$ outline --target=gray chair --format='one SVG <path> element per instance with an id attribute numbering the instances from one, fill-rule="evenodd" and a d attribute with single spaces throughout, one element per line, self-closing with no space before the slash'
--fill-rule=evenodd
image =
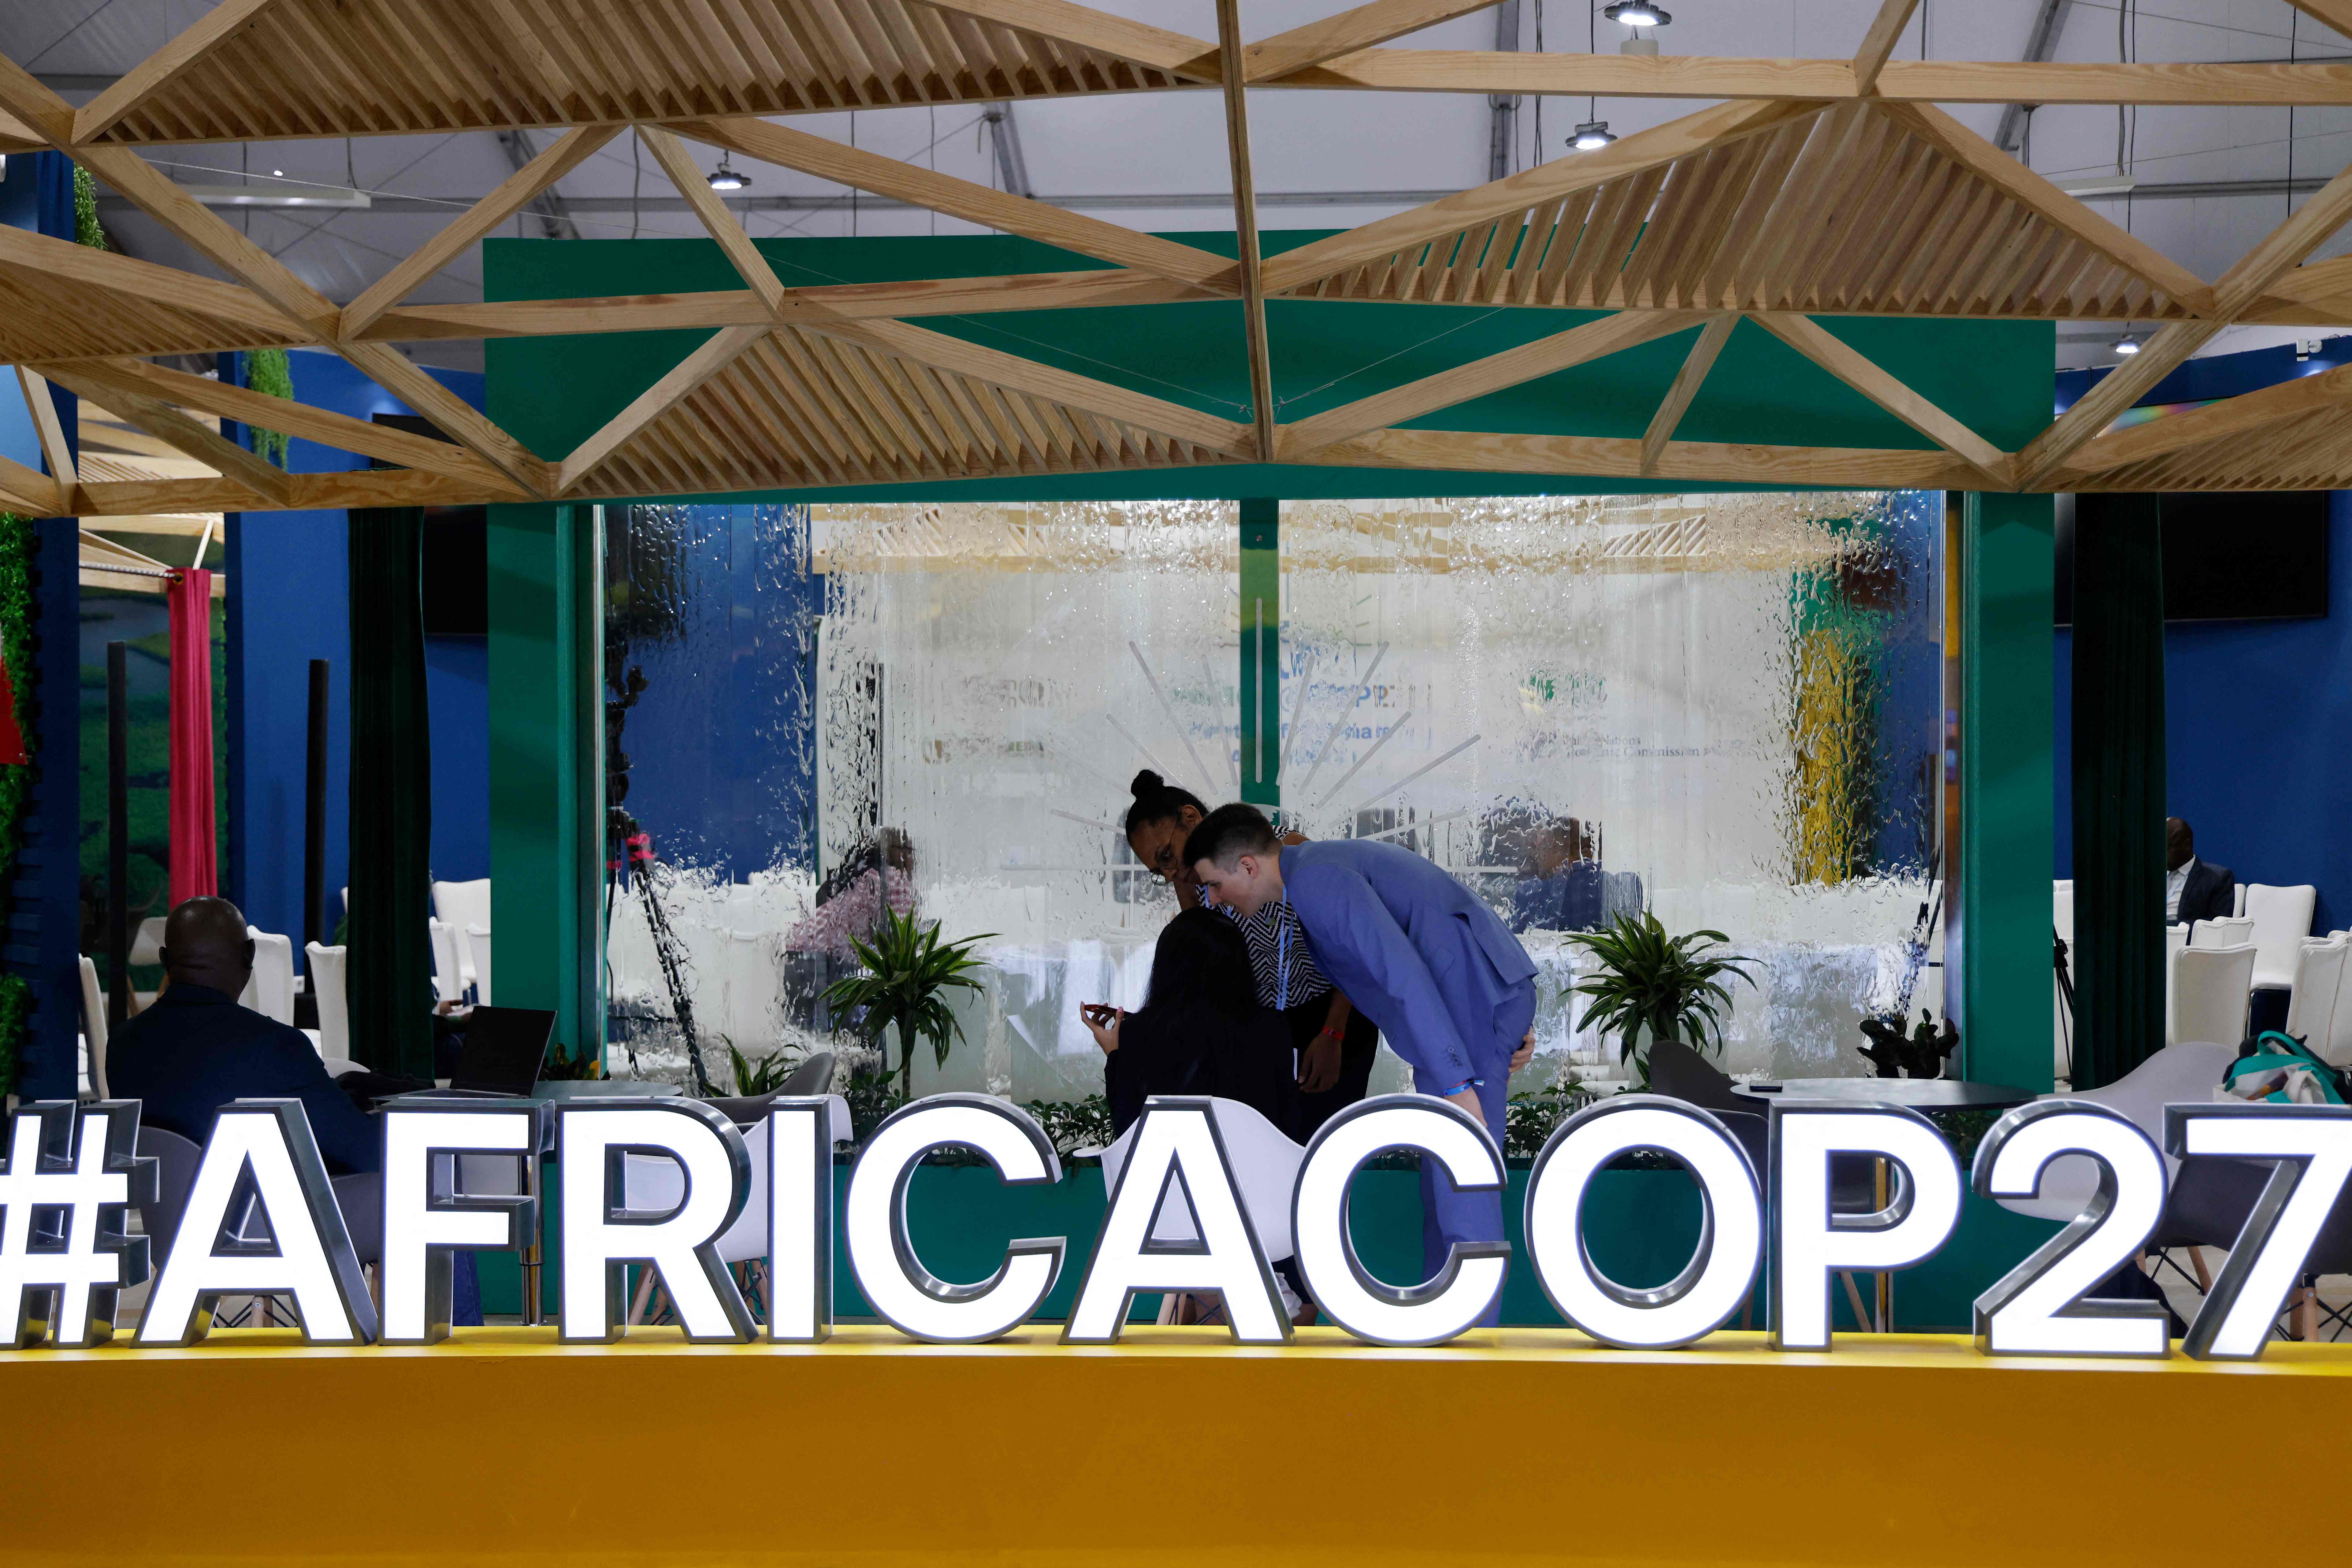
<path id="1" fill-rule="evenodd" d="M 780 1089 L 761 1095 L 715 1098 L 703 1101 L 740 1128 L 749 1128 L 759 1122 L 765 1114 L 769 1104 L 783 1092 Z"/>
<path id="2" fill-rule="evenodd" d="M 831 1092 L 835 1071 L 835 1056 L 830 1051 L 818 1051 L 805 1058 L 793 1070 L 778 1091 L 781 1095 L 802 1097 L 824 1095 Z"/>
<path id="3" fill-rule="evenodd" d="M 152 1265 L 159 1268 L 176 1239 L 201 1158 L 199 1147 L 181 1135 L 160 1128 L 142 1126 L 137 1135 L 136 1154 L 154 1158 L 158 1163 L 157 1198 L 151 1204 L 140 1205 L 142 1226 L 149 1239 Z M 371 1266 L 380 1261 L 382 1247 L 382 1177 L 377 1172 L 331 1177 L 332 1189 L 360 1263 Z M 266 1216 L 250 1199 L 237 1233 L 247 1239 L 266 1240 L 269 1234 Z"/>

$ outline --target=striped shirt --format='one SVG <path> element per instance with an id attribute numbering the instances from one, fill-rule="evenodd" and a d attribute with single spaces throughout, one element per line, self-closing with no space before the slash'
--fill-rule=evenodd
<path id="1" fill-rule="evenodd" d="M 1258 1002 L 1263 1006 L 1282 1010 L 1327 995 L 1334 987 L 1316 963 L 1306 934 L 1292 906 L 1285 900 L 1266 902 L 1255 916 L 1244 917 L 1227 905 L 1212 905 L 1239 926 L 1248 949 Z M 1287 928 L 1288 996 L 1282 994 L 1284 931 Z"/>

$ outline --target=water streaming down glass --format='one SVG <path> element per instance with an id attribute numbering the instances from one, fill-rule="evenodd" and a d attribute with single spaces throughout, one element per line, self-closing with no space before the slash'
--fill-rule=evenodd
<path id="1" fill-rule="evenodd" d="M 1618 906 L 1644 901 L 1673 930 L 1714 926 L 1760 960 L 1759 990 L 1740 993 L 1727 1044 L 1733 1071 L 1858 1071 L 1856 1020 L 1893 1000 L 1934 852 L 1939 811 L 1938 498 L 1901 493 L 1286 502 L 1283 514 L 1279 724 L 1286 819 L 1314 837 L 1378 833 L 1437 859 L 1534 929 L 1548 920 L 1522 872 L 1539 831 L 1575 818 Z M 1134 864 L 1117 828 L 1136 769 L 1150 766 L 1213 804 L 1230 796 L 1241 737 L 1237 515 L 1230 502 L 828 507 L 637 507 L 612 534 L 613 614 L 649 688 L 628 719 L 629 801 L 665 858 L 656 885 L 690 950 L 695 1014 L 749 1054 L 814 1038 L 807 917 L 821 885 L 896 828 L 910 847 L 919 909 L 950 938 L 992 931 L 988 991 L 961 1010 L 968 1038 L 940 1071 L 921 1053 L 915 1085 L 1064 1100 L 1099 1089 L 1101 1059 L 1076 1017 L 1080 1001 L 1139 1002 L 1150 943 L 1173 899 Z M 1568 1022 L 1572 950 L 1557 932 L 1528 930 L 1547 988 L 1533 1078 L 1615 1070 Z M 654 1037 L 668 1013 L 638 917 L 615 912 L 612 989 Z M 1388 1060 L 1374 1088 L 1402 1085 Z"/>

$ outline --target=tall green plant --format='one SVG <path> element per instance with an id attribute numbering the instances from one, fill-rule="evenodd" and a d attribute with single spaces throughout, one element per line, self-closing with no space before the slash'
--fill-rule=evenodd
<path id="1" fill-rule="evenodd" d="M 954 1042 L 964 1037 L 947 999 L 951 988 L 981 989 L 970 972 L 987 966 L 970 955 L 975 945 L 996 933 L 985 933 L 951 944 L 940 942 L 939 923 L 919 926 L 912 912 L 903 916 L 886 910 L 884 924 L 872 944 L 853 938 L 853 947 L 864 972 L 835 983 L 824 992 L 825 1002 L 839 1014 L 864 1008 L 863 1032 L 868 1040 L 880 1046 L 886 1030 L 896 1025 L 901 1057 L 898 1071 L 901 1095 L 909 1091 L 913 1045 L 919 1037 L 933 1045 L 937 1065 L 943 1067 Z"/>
<path id="2" fill-rule="evenodd" d="M 1601 964 L 1600 972 L 1576 985 L 1573 992 L 1591 998 L 1577 1027 L 1598 1026 L 1621 1037 L 1621 1061 L 1633 1061 L 1639 1038 L 1670 1038 L 1720 1054 L 1723 1019 L 1733 1001 L 1722 980 L 1734 975 L 1754 986 L 1754 977 L 1743 967 L 1756 961 L 1721 949 L 1727 939 L 1721 931 L 1703 930 L 1671 938 L 1653 913 L 1622 914 L 1599 931 L 1570 933 L 1568 940 L 1586 949 Z"/>
<path id="3" fill-rule="evenodd" d="M 249 352 L 245 358 L 247 389 L 289 402 L 295 398 L 288 353 L 283 348 L 265 348 Z M 258 456 L 282 468 L 286 465 L 289 438 L 283 433 L 257 426 L 251 426 L 251 449 Z"/>
<path id="4" fill-rule="evenodd" d="M 31 717 L 29 685 L 35 678 L 32 632 L 36 607 L 31 577 L 38 539 L 34 522 L 13 513 L 0 512 L 0 657 L 5 658 L 15 697 L 15 717 L 28 754 L 38 752 L 38 740 Z M 31 766 L 0 766 L 0 919 L 5 919 L 15 900 L 4 890 L 13 884 L 31 801 Z M 13 1090 L 32 1005 L 31 986 L 22 975 L 0 975 L 0 1094 Z"/>

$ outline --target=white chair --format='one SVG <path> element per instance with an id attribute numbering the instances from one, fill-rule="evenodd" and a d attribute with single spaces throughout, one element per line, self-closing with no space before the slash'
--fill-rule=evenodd
<path id="1" fill-rule="evenodd" d="M 1213 1113 L 1248 1217 L 1269 1262 L 1278 1262 L 1292 1256 L 1291 1204 L 1305 1151 L 1254 1109 L 1239 1101 L 1213 1099 Z M 1183 1244 L 1199 1239 L 1189 1207 L 1180 1200 L 1163 1203 L 1155 1218 L 1150 1238 L 1156 1242 Z M 1140 1121 L 1101 1152 L 1106 1192 L 1114 1191 Z"/>
<path id="2" fill-rule="evenodd" d="M 2120 1111 L 2151 1137 L 2160 1150 L 2165 1147 L 2164 1107 L 2177 1103 L 2210 1104 L 2227 1066 L 2237 1058 L 2235 1044 L 2191 1042 L 2169 1046 L 2147 1058 L 2119 1081 L 2098 1089 L 2047 1098 L 2095 1102 Z M 2063 1155 L 2050 1163 L 2038 1197 L 1996 1199 L 2006 1209 L 2044 1219 L 2069 1221 L 2083 1212 L 2097 1187 L 2098 1165 L 2086 1155 Z M 2178 1170 L 2179 1161 L 2166 1154 L 2168 1173 Z"/>
<path id="3" fill-rule="evenodd" d="M 2326 1042 L 2313 1042 L 2313 1048 L 2332 1064 L 2339 1066 L 2352 1065 L 2352 931 L 2338 931 L 2331 933 L 2331 940 L 2346 942 L 2347 948 L 2347 957 L 2339 981 L 2336 1001 Z"/>
<path id="4" fill-rule="evenodd" d="M 2253 984 L 2258 988 L 2275 989 L 2292 986 L 2301 942 L 2310 935 L 2317 893 L 2314 886 L 2275 887 L 2253 883 L 2246 887 L 2243 915 L 2254 921 L 2253 942 L 2258 951 Z"/>
<path id="5" fill-rule="evenodd" d="M 469 926 L 491 927 L 491 880 L 486 878 L 468 881 L 435 881 L 432 886 L 436 917 L 450 928 L 455 938 L 464 985 L 471 986 L 478 982 L 478 967 L 467 952 L 467 935 Z"/>
<path id="6" fill-rule="evenodd" d="M 83 1026 L 82 1037 L 82 1073 L 85 1088 L 100 1100 L 108 1098 L 106 1062 L 109 1030 L 107 1003 L 100 984 L 94 960 L 85 953 L 79 958 Z"/>
<path id="7" fill-rule="evenodd" d="M 2167 1006 L 2168 1045 L 2183 1042 L 2221 1043 L 2234 1047 L 2243 1037 L 2257 951 L 2252 943 L 2224 948 L 2186 947 L 2170 955 L 2168 969 Z"/>
<path id="8" fill-rule="evenodd" d="M 283 1024 L 293 1024 L 295 990 L 291 941 L 289 935 L 261 931 L 248 926 L 247 932 L 255 944 L 254 968 L 247 985 L 238 997 L 239 1004 Z"/>
<path id="9" fill-rule="evenodd" d="M 2306 939 L 2300 946 L 2284 1032 L 2304 1041 L 2315 1050 L 2324 1053 L 2331 1042 L 2334 1016 L 2337 1010 L 2347 949 L 2346 939 Z"/>
<path id="10" fill-rule="evenodd" d="M 319 1025 L 318 1048 L 322 1058 L 330 1061 L 349 1060 L 350 1046 L 346 983 L 347 947 L 308 943 L 305 948 L 308 973 L 318 1006 Z"/>
<path id="11" fill-rule="evenodd" d="M 141 920 L 133 932 L 128 962 L 132 967 L 152 967 L 162 964 L 161 951 L 166 921 L 163 917 L 152 917 Z"/>
<path id="12" fill-rule="evenodd" d="M 2228 947 L 2252 943 L 2253 940 L 2254 923 L 2250 918 L 2235 917 L 2229 919 L 2194 921 L 2188 945 L 2202 948 Z"/>
<path id="13" fill-rule="evenodd" d="M 486 926 L 476 924 L 467 926 L 464 933 L 474 968 L 476 1000 L 481 1005 L 493 1005 L 492 985 L 491 931 Z"/>
<path id="14" fill-rule="evenodd" d="M 453 1004 L 463 1001 L 465 983 L 456 935 L 445 922 L 437 919 L 429 919 L 428 928 L 434 963 L 433 980 L 437 1003 Z"/>

